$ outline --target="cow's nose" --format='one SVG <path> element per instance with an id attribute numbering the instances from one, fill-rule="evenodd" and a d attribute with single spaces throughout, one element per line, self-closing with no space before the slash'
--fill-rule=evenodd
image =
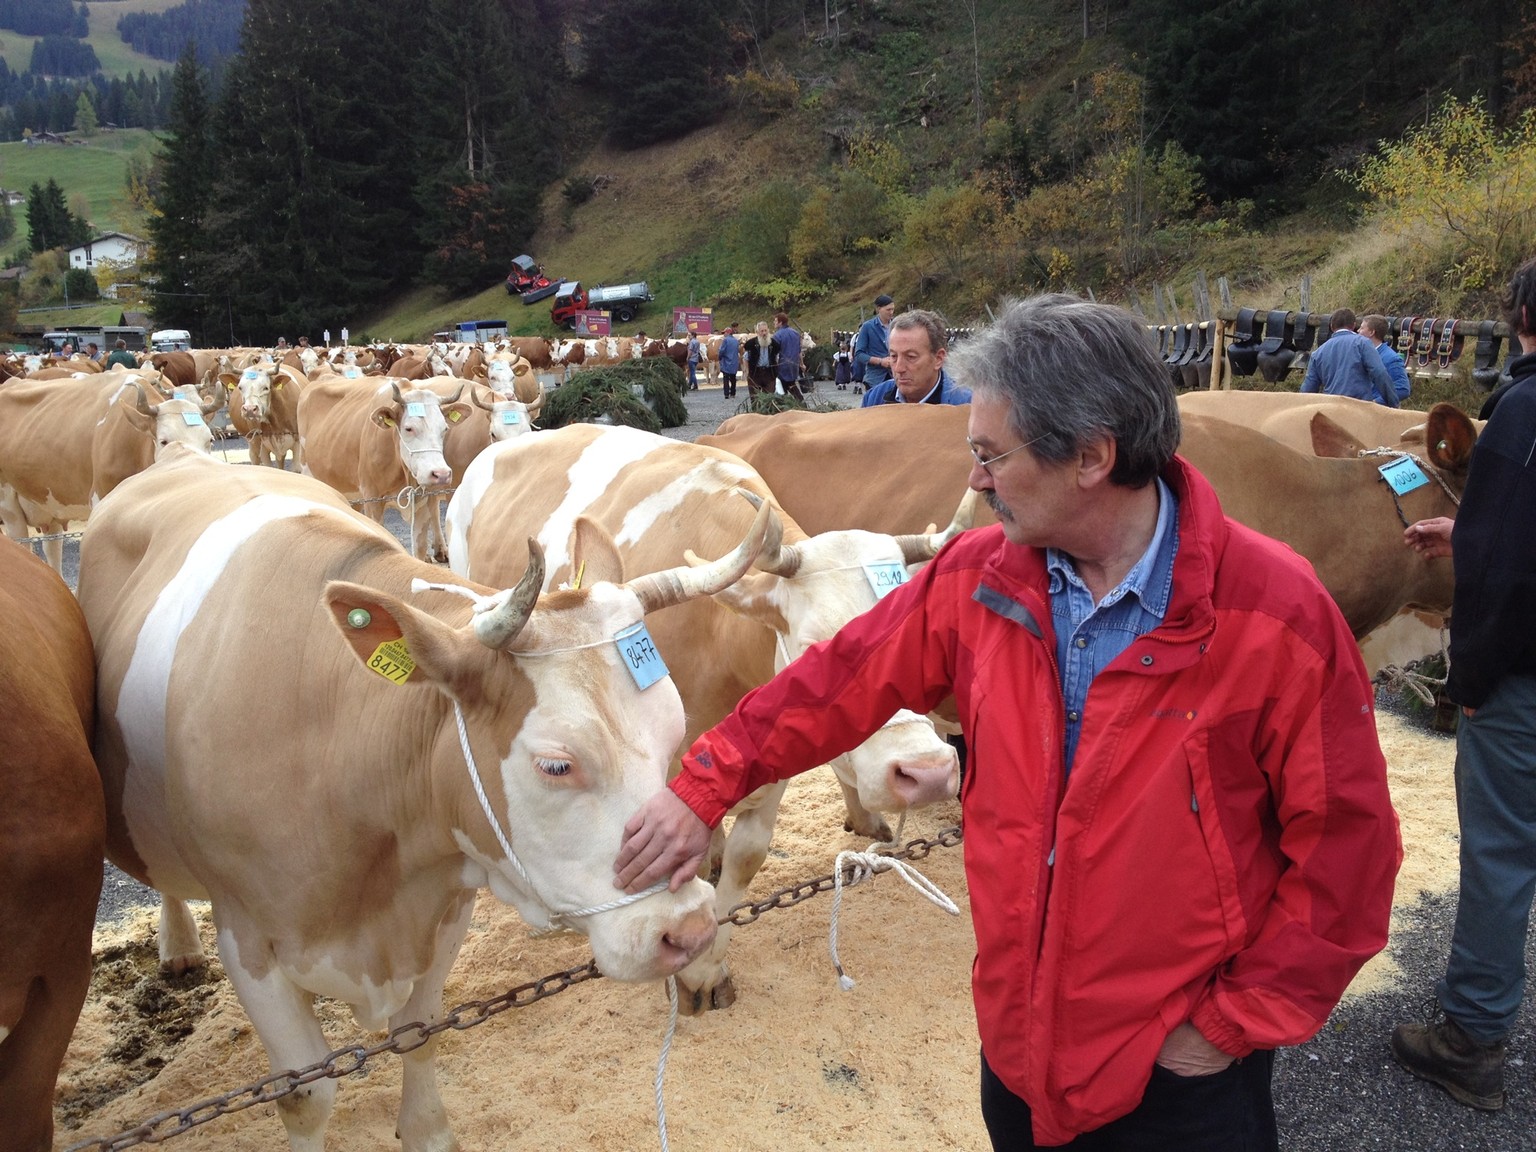
<path id="1" fill-rule="evenodd" d="M 668 929 L 662 937 L 663 948 L 673 952 L 672 957 L 663 957 L 673 961 L 678 971 L 706 951 L 714 941 L 717 930 L 714 905 L 712 901 L 704 906 L 689 913 Z"/>
<path id="2" fill-rule="evenodd" d="M 452 483 L 453 475 L 451 467 L 445 466 L 434 468 L 429 472 L 429 479 L 431 483 L 435 485 L 446 486 Z"/>
<path id="3" fill-rule="evenodd" d="M 959 776 L 957 755 L 951 747 L 917 756 L 899 759 L 893 763 L 890 772 L 890 792 L 908 807 L 916 807 L 953 798 L 958 790 Z"/>

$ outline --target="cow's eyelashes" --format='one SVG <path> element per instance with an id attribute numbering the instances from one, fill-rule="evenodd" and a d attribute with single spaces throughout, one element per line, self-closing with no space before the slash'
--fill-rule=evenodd
<path id="1" fill-rule="evenodd" d="M 543 775 L 554 777 L 563 777 L 569 775 L 573 769 L 570 761 L 541 757 L 535 757 L 535 765 Z"/>

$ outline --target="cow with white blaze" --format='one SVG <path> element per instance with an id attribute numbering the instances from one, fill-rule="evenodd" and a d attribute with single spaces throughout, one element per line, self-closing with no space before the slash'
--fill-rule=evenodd
<path id="1" fill-rule="evenodd" d="M 238 374 L 224 373 L 219 378 L 228 392 L 228 408 L 232 427 L 247 440 L 250 462 L 282 468 L 289 451 L 293 453 L 296 469 L 303 469 L 303 455 L 299 440 L 297 413 L 300 395 L 307 380 L 298 369 L 264 360 L 243 368 Z"/>
<path id="2" fill-rule="evenodd" d="M 0 389 L 0 521 L 13 539 L 24 540 L 29 527 L 51 535 L 65 531 L 70 521 L 86 520 L 94 504 L 126 478 L 148 467 L 169 445 L 178 443 L 207 454 L 213 440 L 206 419 L 218 406 L 179 398 L 151 404 L 138 378 L 132 372 L 114 371 L 77 379 L 42 382 L 11 380 Z M 44 555 L 51 567 L 62 573 L 62 539 L 44 541 Z"/>
<path id="3" fill-rule="evenodd" d="M 530 541 L 525 578 L 507 591 L 459 580 L 406 555 L 392 536 L 313 479 L 271 469 L 228 468 L 182 453 L 126 483 L 99 507 L 82 544 L 80 601 L 97 647 L 97 756 L 107 790 L 109 858 L 162 893 L 161 964 L 184 968 L 201 958 L 186 898 L 210 900 L 222 963 L 275 1069 L 308 1067 L 332 1048 L 312 1010 L 315 995 L 344 1001 L 371 1031 L 441 1017 L 444 981 L 466 933 L 477 888 L 488 887 L 536 927 L 569 927 L 586 934 L 604 975 L 635 982 L 672 975 L 709 946 L 715 931 L 712 892 L 701 880 L 624 901 L 612 887 L 612 856 L 625 820 L 664 783 L 686 723 L 673 681 L 633 675 L 624 651 L 649 613 L 715 592 L 745 571 L 763 544 L 768 517 L 760 517 L 729 556 L 704 568 L 681 567 L 619 584 L 600 577 L 619 568 L 606 536 L 578 524 L 574 547 L 595 577 L 578 590 L 540 596 L 544 557 Z M 398 1135 L 404 1152 L 447 1152 L 456 1147 L 437 1088 L 433 1040 L 404 1056 Z M 294 1152 L 319 1152 L 338 1083 L 327 1078 L 276 1102 Z M 242 700 L 242 730 L 262 735 L 231 744 L 205 722 L 208 696 Z"/>
<path id="4" fill-rule="evenodd" d="M 443 454 L 448 425 L 461 423 L 473 409 L 458 400 L 466 384 L 461 381 L 445 396 L 423 382 L 366 379 L 354 380 L 332 376 L 311 383 L 300 396 L 298 419 L 305 471 L 361 503 L 364 512 L 382 525 L 386 500 L 413 488 L 403 507 L 411 530 L 412 554 L 421 559 L 447 560 L 440 524 L 440 491 L 453 483 L 453 472 Z"/>
<path id="5" fill-rule="evenodd" d="M 709 600 L 697 600 L 653 620 L 651 632 L 682 696 L 688 719 L 688 742 L 729 713 L 740 698 L 804 651 L 874 604 L 880 592 L 906 579 L 907 566 L 931 559 L 948 534 L 899 537 L 859 531 L 838 531 L 809 537 L 784 513 L 756 472 L 727 453 L 627 428 L 579 424 L 492 446 L 467 469 L 448 511 L 450 565 L 459 573 L 490 584 L 511 582 L 521 570 L 522 558 L 508 543 L 536 534 L 548 556 L 547 584 L 586 580 L 563 544 L 579 516 L 611 533 L 627 575 L 664 569 L 686 553 L 713 556 L 728 548 L 753 517 L 753 501 L 773 510 L 775 528 L 753 571 Z M 957 758 L 927 718 L 904 712 L 868 741 L 833 762 L 847 801 L 850 831 L 887 840 L 891 832 L 878 814 L 953 797 L 958 783 Z M 784 785 L 755 792 L 736 812 L 730 834 L 712 847 L 710 865 L 718 870 L 718 908 L 722 914 L 742 898 L 767 854 Z M 730 930 L 723 926 L 713 948 L 680 975 L 682 1007 L 690 1013 L 730 1005 L 736 994 L 724 956 Z"/>

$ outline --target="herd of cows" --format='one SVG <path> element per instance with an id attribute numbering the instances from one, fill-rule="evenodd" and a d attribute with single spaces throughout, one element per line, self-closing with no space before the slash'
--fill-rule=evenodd
<path id="1" fill-rule="evenodd" d="M 624 821 L 665 781 L 675 753 L 781 667 L 869 606 L 957 533 L 992 517 L 967 491 L 966 407 L 921 406 L 736 416 L 696 444 L 595 424 L 531 433 L 560 344 L 532 340 L 500 346 L 158 353 L 137 370 L 9 362 L 0 385 L 0 521 L 15 540 L 85 521 L 77 597 L 24 546 L 0 545 L 0 781 L 0 933 L 0 1108 L 15 1148 L 50 1148 L 53 1083 L 90 978 L 90 939 L 103 856 L 161 892 L 161 967 L 175 973 L 204 962 L 187 899 L 211 900 L 221 961 L 275 1068 L 306 1067 L 329 1050 L 310 998 L 345 1001 L 365 1028 L 386 1028 L 442 1013 L 443 988 L 481 887 L 514 906 L 530 925 L 584 931 L 606 976 L 636 982 L 677 975 L 685 1012 L 729 1007 L 735 996 L 720 917 L 744 895 L 769 850 L 783 786 L 749 797 L 711 849 L 709 883 L 618 898 L 610 870 Z M 1308 556 L 1365 648 L 1404 612 L 1449 612 L 1451 561 L 1423 559 L 1401 543 L 1404 523 L 1453 512 L 1479 425 L 1448 404 L 1420 414 L 1331 397 L 1244 393 L 1188 393 L 1181 452 L 1211 479 L 1229 513 Z M 946 717 L 903 713 L 832 765 L 845 795 L 848 831 L 886 840 L 885 815 L 953 796 L 960 774 Z M 453 1147 L 428 1044 L 405 1056 L 398 1132 L 405 1150 Z M 320 1149 L 337 1082 L 323 1079 L 278 1102 L 293 1150 Z M 223 463 L 208 451 L 221 421 L 246 437 L 252 467 Z M 235 708 L 250 739 L 230 747 L 206 721 L 210 700 Z M 410 550 L 382 528 L 384 502 L 409 490 Z M 1412 457 L 1425 481 L 1400 493 L 1383 479 L 1381 465 Z M 585 342 L 586 363 L 649 351 L 618 339 Z"/>

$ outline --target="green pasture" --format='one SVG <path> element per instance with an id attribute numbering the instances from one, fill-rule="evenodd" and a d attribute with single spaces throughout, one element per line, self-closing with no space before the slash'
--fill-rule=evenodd
<path id="1" fill-rule="evenodd" d="M 143 237 L 146 224 L 145 213 L 127 199 L 127 178 L 129 158 L 138 153 L 147 159 L 154 147 L 155 136 L 143 128 L 100 132 L 81 143 L 30 145 L 24 142 L 0 143 L 0 187 L 26 193 L 33 183 L 45 184 L 50 177 L 57 181 L 71 210 L 86 217 L 98 232 L 119 231 Z M 25 205 L 17 207 L 17 237 L 24 242 L 27 234 Z"/>
<path id="2" fill-rule="evenodd" d="M 161 12 L 180 4 L 184 0 L 87 0 L 90 33 L 86 38 L 95 51 L 104 74 L 110 77 L 132 75 L 142 70 L 151 75 L 160 70 L 173 68 L 172 63 L 133 51 L 119 37 L 116 27 L 119 17 L 125 14 L 144 12 Z M 14 73 L 29 69 L 33 47 L 38 37 L 20 35 L 10 30 L 0 30 L 0 57 Z"/>

